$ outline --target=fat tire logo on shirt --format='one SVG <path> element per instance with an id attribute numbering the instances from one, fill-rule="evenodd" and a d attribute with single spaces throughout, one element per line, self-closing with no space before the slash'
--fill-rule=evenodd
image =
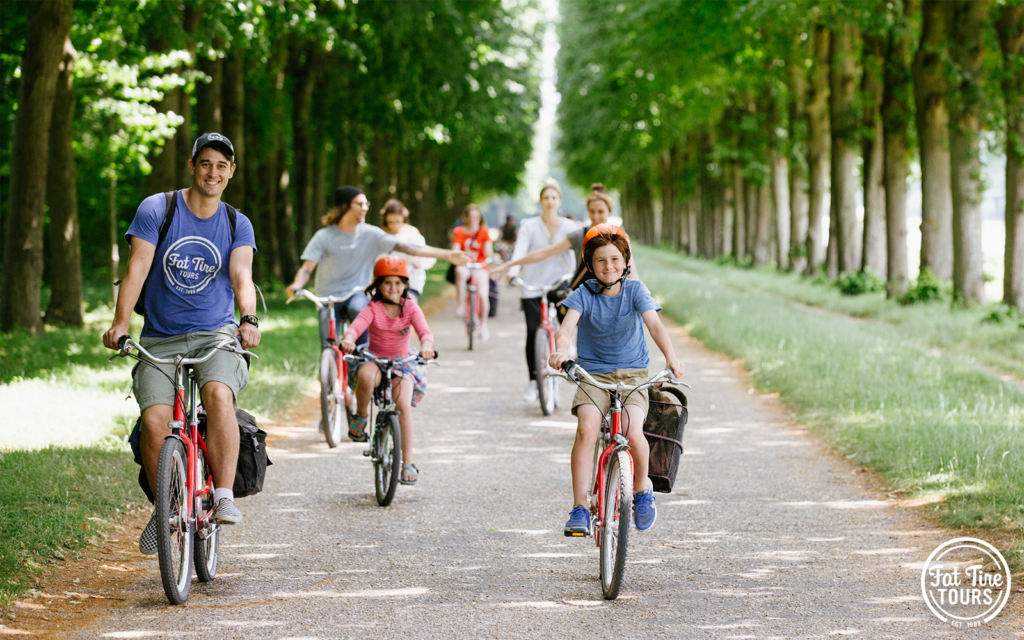
<path id="1" fill-rule="evenodd" d="M 163 263 L 168 286 L 182 294 L 189 295 L 198 294 L 216 277 L 222 266 L 222 254 L 212 242 L 200 236 L 186 236 L 173 243 L 164 254 Z"/>

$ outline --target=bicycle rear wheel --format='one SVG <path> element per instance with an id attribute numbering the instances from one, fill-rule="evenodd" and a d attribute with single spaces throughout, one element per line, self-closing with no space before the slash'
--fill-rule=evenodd
<path id="1" fill-rule="evenodd" d="M 376 498 L 380 506 L 387 506 L 392 502 L 401 473 L 402 460 L 401 453 L 401 432 L 398 415 L 393 412 L 383 412 L 378 415 L 373 441 L 373 457 Z"/>
<path id="2" fill-rule="evenodd" d="M 335 448 L 341 443 L 343 422 L 342 418 L 345 413 L 344 403 L 341 386 L 347 381 L 339 381 L 337 373 L 337 355 L 333 349 L 329 347 L 322 350 L 320 362 L 320 382 L 321 422 L 326 442 L 330 448 Z"/>
<path id="3" fill-rule="evenodd" d="M 550 355 L 549 336 L 544 326 L 537 328 L 535 335 L 534 353 L 535 363 L 535 375 L 538 391 L 538 397 L 543 414 L 550 415 L 555 410 L 555 387 L 554 382 L 556 378 L 548 375 L 548 360 Z"/>
<path id="4" fill-rule="evenodd" d="M 183 604 L 187 599 L 190 588 L 193 558 L 191 525 L 188 521 L 187 508 L 190 499 L 186 479 L 186 452 L 183 444 L 178 438 L 165 439 L 160 452 L 157 475 L 156 500 L 156 512 L 159 565 L 163 587 L 168 600 L 174 605 Z"/>
<path id="5" fill-rule="evenodd" d="M 605 599 L 612 600 L 617 598 L 622 583 L 627 553 L 630 519 L 632 504 L 632 485 L 631 462 L 627 451 L 618 451 L 609 459 L 605 481 L 605 498 L 601 514 L 600 563 L 601 586 Z"/>
<path id="6" fill-rule="evenodd" d="M 221 528 L 216 522 L 211 522 L 205 539 L 200 537 L 201 531 L 197 530 L 194 535 L 194 562 L 196 575 L 200 582 L 212 582 L 216 576 Z M 197 520 L 199 515 L 207 513 L 213 506 L 214 488 L 211 483 L 209 494 L 204 498 L 196 500 L 198 504 L 196 508 Z M 201 449 L 198 452 L 198 467 L 200 471 L 200 483 L 204 483 L 211 473 Z"/>

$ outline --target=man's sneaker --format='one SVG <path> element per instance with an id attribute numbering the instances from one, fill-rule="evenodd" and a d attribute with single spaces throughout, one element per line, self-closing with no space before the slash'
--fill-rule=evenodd
<path id="1" fill-rule="evenodd" d="M 581 537 L 590 535 L 591 529 L 591 518 L 590 511 L 582 505 L 576 505 L 570 513 L 570 517 L 564 528 L 564 535 L 567 537 Z"/>
<path id="2" fill-rule="evenodd" d="M 156 520 L 156 514 L 154 509 L 154 512 L 142 533 L 139 540 L 139 549 L 142 554 L 147 555 L 155 555 L 158 550 L 158 534 Z"/>
<path id="3" fill-rule="evenodd" d="M 648 530 L 654 525 L 657 515 L 656 507 L 654 505 L 655 499 L 652 486 L 645 491 L 634 494 L 633 505 L 633 517 L 637 530 L 642 531 Z"/>
<path id="4" fill-rule="evenodd" d="M 524 401 L 531 403 L 538 401 L 538 389 L 537 384 L 535 380 L 531 380 L 524 391 L 523 396 Z"/>
<path id="5" fill-rule="evenodd" d="M 214 513 L 216 522 L 224 524 L 236 524 L 242 522 L 243 515 L 235 505 L 232 499 L 228 498 L 222 498 L 218 503 Z"/>

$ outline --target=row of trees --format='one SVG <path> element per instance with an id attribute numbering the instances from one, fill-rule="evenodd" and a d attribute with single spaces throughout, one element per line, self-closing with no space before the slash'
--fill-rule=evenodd
<path id="1" fill-rule="evenodd" d="M 192 142 L 201 132 L 220 131 L 233 141 L 238 169 L 223 198 L 252 218 L 259 243 L 255 276 L 260 280 L 290 278 L 298 266 L 298 253 L 318 227 L 336 185 L 363 184 L 375 212 L 389 196 L 402 198 L 430 242 L 442 242 L 455 212 L 475 197 L 518 189 L 539 107 L 538 41 L 544 29 L 535 0 L 430 1 L 407 3 L 314 0 L 45 0 L 0 4 L 0 64 L 0 129 L 11 142 L 0 149 L 0 200 L 5 202 L 0 329 L 7 331 L 18 325 L 41 331 L 41 288 L 45 280 L 52 290 L 45 321 L 81 324 L 83 279 L 117 279 L 123 235 L 139 202 L 149 194 L 187 187 Z"/>
<path id="2" fill-rule="evenodd" d="M 923 187 L 921 267 L 953 282 L 955 294 L 966 303 L 983 301 L 980 199 L 983 191 L 980 151 L 986 139 L 1006 153 L 1006 245 L 1004 301 L 1024 311 L 1024 3 L 1019 0 L 715 0 L 690 2 L 563 0 L 559 64 L 561 148 L 570 178 L 581 184 L 599 178 L 621 185 L 629 229 L 646 242 L 669 241 L 696 255 L 732 257 L 812 274 L 824 265 L 832 276 L 869 270 L 886 277 L 889 296 L 901 296 L 908 288 L 906 205 L 909 166 L 914 157 L 920 162 Z M 857 217 L 856 191 L 863 192 L 863 223 Z"/>

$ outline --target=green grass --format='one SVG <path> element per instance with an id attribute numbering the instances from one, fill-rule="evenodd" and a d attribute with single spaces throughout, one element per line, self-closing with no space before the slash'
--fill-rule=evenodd
<path id="1" fill-rule="evenodd" d="M 105 288 L 88 287 L 86 325 L 80 328 L 47 327 L 44 335 L 37 338 L 24 333 L 0 334 L 0 391 L 9 386 L 16 393 L 29 389 L 40 395 L 28 398 L 28 405 L 52 405 L 71 390 L 82 390 L 96 396 L 114 396 L 125 413 L 100 418 L 102 437 L 81 447 L 60 446 L 66 440 L 71 440 L 82 427 L 73 420 L 47 426 L 47 437 L 38 447 L 13 451 L 0 440 L 0 527 L 0 607 L 18 597 L 38 576 L 54 569 L 56 564 L 110 533 L 113 521 L 130 506 L 149 508 L 136 483 L 138 469 L 125 442 L 137 407 L 134 400 L 122 401 L 130 384 L 130 361 L 106 362 L 113 352 L 103 348 L 100 337 L 112 321 L 113 311 L 103 300 Z M 267 294 L 268 314 L 261 314 L 262 341 L 251 369 L 249 387 L 239 395 L 239 406 L 263 416 L 277 416 L 299 405 L 315 378 L 320 348 L 315 307 L 305 300 L 286 305 L 282 291 Z M 444 292 L 446 263 L 429 271 L 423 301 Z M 137 337 L 141 329 L 141 320 L 134 319 L 131 334 Z M 75 414 L 75 407 L 67 407 L 63 416 Z"/>
<path id="2" fill-rule="evenodd" d="M 779 393 L 801 422 L 816 429 L 850 460 L 879 472 L 892 488 L 913 496 L 933 496 L 941 499 L 931 507 L 939 521 L 951 527 L 991 528 L 1020 534 L 1024 526 L 1024 393 L 977 366 L 971 359 L 993 358 L 999 344 L 1006 347 L 1001 361 L 1009 371 L 1021 366 L 1018 354 L 1024 331 L 982 325 L 979 311 L 953 311 L 946 304 L 902 309 L 874 294 L 850 298 L 792 276 L 736 269 L 661 251 L 638 248 L 644 279 L 669 314 L 709 347 L 745 361 L 757 388 Z"/>
<path id="3" fill-rule="evenodd" d="M 936 349 L 949 356 L 993 368 L 1024 379 L 1024 331 L 1016 315 L 994 313 L 992 308 L 955 308 L 947 302 L 932 302 L 904 306 L 885 298 L 884 292 L 873 292 L 854 296 L 844 295 L 835 287 L 821 281 L 781 272 L 771 268 L 749 269 L 727 268 L 700 259 L 687 259 L 682 265 L 687 272 L 705 279 L 708 283 L 727 287 L 740 292 L 766 292 L 800 303 L 859 318 L 878 320 L 896 327 L 906 339 L 928 350 Z M 986 322 L 993 316 L 998 316 L 1003 322 Z M 672 255 L 665 252 L 649 255 Z"/>

